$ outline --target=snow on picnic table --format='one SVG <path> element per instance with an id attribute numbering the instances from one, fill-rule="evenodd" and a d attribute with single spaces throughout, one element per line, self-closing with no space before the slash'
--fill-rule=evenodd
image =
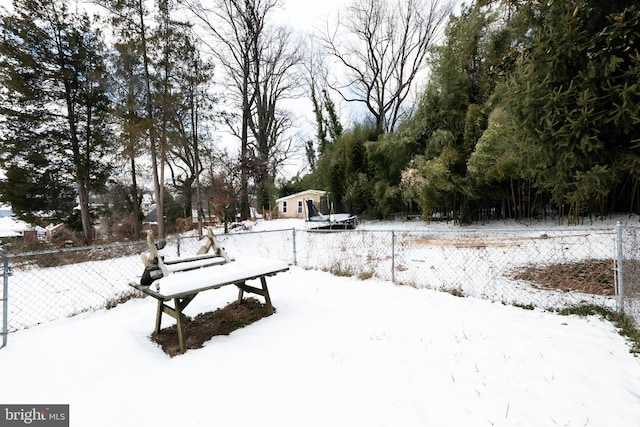
<path id="1" fill-rule="evenodd" d="M 640 360 L 629 353 L 629 346 L 610 323 L 594 317 L 561 316 L 539 310 L 527 310 L 472 298 L 458 298 L 443 292 L 399 286 L 375 280 L 357 280 L 294 267 L 267 280 L 277 313 L 224 337 L 215 337 L 203 347 L 172 359 L 148 339 L 153 328 L 156 302 L 150 298 L 129 301 L 113 309 L 87 313 L 11 333 L 9 345 L 0 351 L 0 403 L 69 403 L 71 426 L 267 426 L 598 426 L 635 427 L 640 424 Z M 238 295 L 232 286 L 200 294 L 185 311 L 190 315 L 224 306 Z"/>
<path id="2" fill-rule="evenodd" d="M 204 268 L 192 270 L 170 275 L 157 280 L 151 285 L 151 289 L 158 292 L 163 295 L 168 296 L 181 295 L 187 293 L 235 282 L 244 278 L 252 278 L 271 274 L 275 272 L 288 269 L 288 265 L 284 261 L 255 257 L 243 257 L 227 263 L 213 267 L 215 270 L 208 268 Z"/>

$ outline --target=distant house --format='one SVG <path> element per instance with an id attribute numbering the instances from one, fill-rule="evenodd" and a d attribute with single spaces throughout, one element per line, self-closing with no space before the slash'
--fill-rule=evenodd
<path id="1" fill-rule="evenodd" d="M 23 221 L 8 216 L 6 217 L 0 217 L 0 238 L 23 238 L 26 232 L 28 235 L 30 230 L 34 230 L 32 226 Z"/>
<path id="2" fill-rule="evenodd" d="M 276 199 L 276 209 L 280 218 L 295 218 L 306 219 L 306 200 L 312 200 L 316 205 L 320 205 L 320 199 L 326 196 L 326 192 L 319 190 L 308 190 L 297 193 Z"/>
<path id="3" fill-rule="evenodd" d="M 25 240 L 50 240 L 55 233 L 65 228 L 64 224 L 59 224 L 55 225 L 51 224 L 45 228 L 38 226 L 39 225 L 34 226 L 19 219 L 13 217 L 11 207 L 6 205 L 0 204 L 0 238 L 21 238 Z"/>

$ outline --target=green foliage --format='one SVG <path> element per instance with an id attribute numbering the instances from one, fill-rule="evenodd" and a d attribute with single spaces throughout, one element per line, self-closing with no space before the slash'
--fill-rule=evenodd
<path id="1" fill-rule="evenodd" d="M 447 27 L 445 44 L 435 50 L 432 77 L 421 99 L 414 117 L 402 129 L 412 142 L 415 155 L 402 175 L 401 192 L 404 198 L 416 202 L 428 219 L 433 211 L 453 211 L 462 222 L 471 219 L 471 211 L 498 207 L 503 214 L 520 216 L 534 212 L 533 202 L 545 203 L 548 193 L 557 206 L 567 205 L 573 214 L 583 213 L 586 206 L 602 205 L 621 182 L 631 181 L 638 188 L 638 115 L 639 85 L 637 40 L 640 36 L 638 10 L 622 1 L 603 2 L 578 0 L 569 2 L 532 2 L 513 9 L 508 7 L 509 18 L 501 23 L 496 18 L 502 9 L 473 6 L 464 9 L 459 17 L 453 17 Z M 532 195 L 530 183 L 536 185 Z"/>
<path id="2" fill-rule="evenodd" d="M 621 2 L 580 1 L 537 3 L 533 6 L 533 18 L 534 38 L 523 59 L 518 65 L 509 83 L 508 107 L 519 125 L 515 136 L 522 154 L 529 159 L 528 173 L 540 189 L 548 191 L 557 205 L 567 204 L 575 208 L 590 200 L 606 197 L 625 171 L 625 159 L 637 156 L 634 145 L 639 135 L 632 123 L 637 120 L 639 106 L 637 49 L 619 38 L 629 36 L 625 30 L 619 31 L 622 26 L 637 23 L 637 15 L 632 7 L 621 13 L 627 5 Z"/>
<path id="3" fill-rule="evenodd" d="M 461 191 L 463 179 L 454 171 L 461 158 L 459 151 L 451 145 L 444 145 L 436 157 L 416 156 L 409 167 L 403 175 L 403 194 L 405 198 L 415 201 L 420 206 L 424 217 L 428 219 L 449 201 L 449 196 Z M 437 135 L 437 139 L 441 141 L 452 137 L 448 132 L 440 131 Z"/>
<path id="4" fill-rule="evenodd" d="M 178 203 L 176 201 L 169 191 L 168 192 L 166 188 L 163 193 L 164 197 L 164 202 L 163 206 L 164 210 L 164 217 L 168 224 L 176 224 L 177 219 L 190 215 L 190 212 L 185 212 L 185 206 Z"/>
<path id="5" fill-rule="evenodd" d="M 355 270 L 352 266 L 347 266 L 343 265 L 343 263 L 338 261 L 333 264 L 329 267 L 328 272 L 336 276 L 341 277 L 351 277 L 357 274 Z"/>
<path id="6" fill-rule="evenodd" d="M 403 171 L 408 165 L 414 155 L 415 145 L 412 139 L 404 133 L 388 134 L 381 137 L 379 141 L 367 143 L 367 161 L 369 168 L 372 204 L 371 209 L 372 216 L 389 217 L 395 213 L 412 211 L 410 206 L 403 197 L 400 185 Z"/>
<path id="7" fill-rule="evenodd" d="M 12 210 L 15 215 L 31 223 L 37 222 L 44 213 L 51 220 L 66 220 L 75 205 L 75 191 L 73 185 L 66 180 L 62 171 L 49 162 L 40 152 L 25 153 L 25 162 L 21 164 L 8 164 L 5 174 L 6 178 L 0 182 L 0 200 L 12 206 Z"/>
<path id="8" fill-rule="evenodd" d="M 457 288 L 444 289 L 444 291 L 456 297 L 462 298 L 466 297 L 463 290 L 459 287 Z"/>
<path id="9" fill-rule="evenodd" d="M 323 91 L 324 103 L 325 108 L 327 112 L 327 119 L 325 119 L 325 123 L 330 136 L 334 141 L 342 135 L 344 130 L 337 113 L 335 107 L 335 105 L 325 88 Z"/>
<path id="10" fill-rule="evenodd" d="M 467 109 L 465 119 L 465 123 L 462 148 L 465 157 L 468 158 L 487 127 L 487 117 L 481 106 L 474 104 L 470 104 Z"/>
<path id="11" fill-rule="evenodd" d="M 321 155 L 323 153 L 328 142 L 326 137 L 327 133 L 325 122 L 323 114 L 322 104 L 317 95 L 316 90 L 316 84 L 313 75 L 311 76 L 310 93 L 310 97 L 312 102 L 316 125 L 316 138 L 318 145 L 318 150 Z M 308 153 L 307 157 L 311 158 L 313 163 L 315 160 L 315 152 L 312 158 Z M 313 144 L 311 142 L 311 149 L 313 148 Z M 312 163 L 312 170 L 314 164 Z"/>
<path id="12" fill-rule="evenodd" d="M 357 277 L 360 280 L 368 280 L 374 277 L 374 272 L 370 271 L 363 271 L 358 274 Z"/>
<path id="13" fill-rule="evenodd" d="M 513 302 L 513 306 L 523 309 L 528 310 L 534 310 L 535 308 L 536 307 L 532 304 L 525 304 Z"/>
<path id="14" fill-rule="evenodd" d="M 283 197 L 310 189 L 316 189 L 311 178 L 312 174 L 308 174 L 302 177 L 298 174 L 293 177 L 287 180 L 282 179 L 277 182 L 277 197 Z"/>
<path id="15" fill-rule="evenodd" d="M 136 298 L 140 298 L 140 292 L 134 290 L 129 291 L 125 291 L 120 293 L 116 296 L 112 298 L 107 299 L 105 306 L 105 310 L 109 310 L 118 306 L 119 305 Z"/>
<path id="16" fill-rule="evenodd" d="M 496 108 L 490 117 L 488 126 L 476 143 L 475 148 L 468 161 L 468 172 L 477 185 L 502 182 L 519 177 L 519 167 L 522 160 L 513 143 L 512 138 L 515 131 L 508 115 L 504 113 L 503 108 Z"/>
<path id="17" fill-rule="evenodd" d="M 310 89 L 310 97 L 312 102 L 316 128 L 316 140 L 318 147 L 318 152 L 321 157 L 332 143 L 343 134 L 343 127 L 340 121 L 333 101 L 325 88 L 321 90 L 321 95 L 317 93 L 316 82 L 314 76 L 311 76 Z M 315 158 L 310 161 L 313 171 L 314 167 Z M 311 154 L 311 150 L 307 151 Z"/>
<path id="18" fill-rule="evenodd" d="M 365 123 L 356 125 L 351 129 L 340 136 L 331 144 L 327 146 L 318 161 L 315 170 L 306 182 L 315 184 L 313 188 L 324 190 L 329 192 L 332 201 L 353 207 L 354 213 L 361 214 L 372 208 L 372 185 L 369 172 L 368 146 L 377 139 L 377 133 L 374 125 Z"/>
<path id="19" fill-rule="evenodd" d="M 82 232 L 83 228 L 83 224 L 81 216 L 81 212 L 76 208 L 72 208 L 69 213 L 64 219 L 65 225 L 71 230 L 75 232 Z M 102 213 L 102 210 L 97 208 L 90 208 L 90 215 L 91 225 L 94 225 L 96 219 L 100 217 Z"/>
<path id="20" fill-rule="evenodd" d="M 1 166 L 8 171 L 6 182 L 2 186 L 2 200 L 16 206 L 16 213 L 27 220 L 42 215 L 60 218 L 69 212 L 70 200 L 78 196 L 83 214 L 84 236 L 88 239 L 89 191 L 102 191 L 112 169 L 107 160 L 111 151 L 109 122 L 108 118 L 110 103 L 107 93 L 105 48 L 99 32 L 93 29 L 88 16 L 71 12 L 66 3 L 53 0 L 29 0 L 14 3 L 14 12 L 0 16 L 0 94 Z"/>
<path id="21" fill-rule="evenodd" d="M 415 148 L 419 150 L 403 176 L 402 191 L 404 198 L 418 204 L 426 218 L 430 218 L 434 212 L 455 212 L 455 217 L 462 222 L 470 221 L 470 204 L 477 196 L 467 171 L 467 165 L 478 141 L 487 127 L 488 120 L 484 105 L 490 97 L 497 80 L 496 76 L 489 72 L 491 60 L 501 46 L 507 46 L 504 37 L 497 43 L 491 37 L 491 26 L 495 19 L 492 13 L 478 7 L 466 7 L 460 17 L 452 17 L 446 30 L 446 43 L 435 50 L 433 76 L 421 100 L 415 117 L 406 127 L 406 132 L 416 140 Z"/>

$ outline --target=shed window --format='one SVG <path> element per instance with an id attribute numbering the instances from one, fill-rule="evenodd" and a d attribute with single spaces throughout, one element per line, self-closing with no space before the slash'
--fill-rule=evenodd
<path id="1" fill-rule="evenodd" d="M 300 199 L 297 203 L 297 212 L 298 214 L 302 214 L 303 212 L 303 201 L 301 200 Z"/>
<path id="2" fill-rule="evenodd" d="M 287 213 L 287 201 L 283 201 L 282 204 L 282 209 L 283 213 Z"/>

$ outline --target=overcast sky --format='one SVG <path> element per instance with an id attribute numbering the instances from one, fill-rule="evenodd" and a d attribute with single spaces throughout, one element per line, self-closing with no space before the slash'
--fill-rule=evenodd
<path id="1" fill-rule="evenodd" d="M 351 0 L 282 0 L 282 9 L 280 13 L 284 16 L 285 21 L 294 28 L 309 31 L 313 31 L 314 27 L 318 29 L 324 29 L 324 24 L 327 17 L 334 17 L 339 10 L 344 10 Z M 454 11 L 457 12 L 461 4 L 465 2 L 464 0 L 452 0 L 456 5 Z M 438 0 L 442 3 L 446 0 Z"/>
<path id="2" fill-rule="evenodd" d="M 298 30 L 310 32 L 314 30 L 314 26 L 322 29 L 327 16 L 335 16 L 338 9 L 348 4 L 348 0 L 313 0 L 309 1 L 305 0 L 284 0 L 282 10 L 280 11 L 288 25 Z"/>

